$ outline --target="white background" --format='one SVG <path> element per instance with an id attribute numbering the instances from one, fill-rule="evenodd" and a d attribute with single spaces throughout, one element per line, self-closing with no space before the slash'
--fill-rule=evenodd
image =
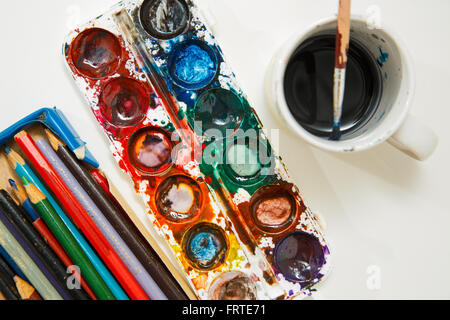
<path id="1" fill-rule="evenodd" d="M 412 112 L 433 128 L 441 139 L 438 149 L 429 161 L 420 163 L 410 159 L 387 144 L 359 154 L 332 154 L 314 149 L 285 132 L 281 132 L 281 154 L 310 206 L 323 214 L 329 225 L 327 233 L 334 252 L 334 268 L 328 279 L 321 287 L 317 298 L 335 299 L 450 298 L 450 151 L 450 106 L 450 0 L 371 0 L 354 0 L 353 13 L 365 14 L 371 5 L 379 6 L 383 23 L 393 27 L 402 37 L 412 53 L 417 74 L 417 90 Z M 40 107 L 56 106 L 63 110 L 100 162 L 107 173 L 136 211 L 145 219 L 144 210 L 125 176 L 118 170 L 108 148 L 108 142 L 65 68 L 61 51 L 63 40 L 69 29 L 78 23 L 83 23 L 112 6 L 117 0 L 29 0 L 25 1 L 2 1 L 0 68 L 0 131 Z M 266 69 L 273 54 L 292 33 L 302 30 L 318 20 L 333 15 L 337 9 L 337 0 L 200 0 L 200 7 L 208 7 L 217 20 L 217 37 L 241 83 L 268 129 L 278 127 L 264 101 L 263 82 Z M 379 287 L 372 281 L 378 273 L 380 277 Z"/>

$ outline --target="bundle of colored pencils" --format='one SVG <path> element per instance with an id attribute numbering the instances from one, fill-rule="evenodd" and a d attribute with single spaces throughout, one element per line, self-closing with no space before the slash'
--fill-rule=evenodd
<path id="1" fill-rule="evenodd" d="M 61 139 L 48 130 L 34 129 L 19 132 L 9 144 L 2 147 L 6 160 L 0 163 L 0 169 L 3 175 L 0 187 L 0 299 L 13 300 L 86 300 L 90 299 L 109 300 L 167 300 L 184 300 L 188 297 L 110 191 L 107 180 L 95 169 L 76 157 L 84 152 L 73 153 Z"/>

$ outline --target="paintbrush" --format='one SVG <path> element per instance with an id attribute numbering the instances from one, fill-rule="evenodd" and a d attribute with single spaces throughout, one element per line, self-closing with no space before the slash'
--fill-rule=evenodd
<path id="1" fill-rule="evenodd" d="M 199 157 L 199 140 L 192 131 L 186 119 L 182 119 L 178 116 L 181 109 L 174 95 L 168 90 L 167 85 L 158 71 L 154 59 L 146 47 L 145 42 L 135 25 L 131 16 L 124 8 L 113 16 L 115 22 L 119 27 L 120 32 L 129 45 L 132 52 L 136 58 L 139 65 L 144 72 L 148 82 L 161 100 L 177 130 L 180 135 L 184 145 L 178 157 L 177 162 L 184 161 L 188 162 Z"/>
<path id="2" fill-rule="evenodd" d="M 333 109 L 334 113 L 333 122 L 333 129 L 330 140 L 337 141 L 342 137 L 341 129 L 341 123 L 345 89 L 347 63 L 348 59 L 348 53 L 350 41 L 351 9 L 351 0 L 340 0 L 337 24 L 336 47 L 336 53 L 333 90 Z"/>

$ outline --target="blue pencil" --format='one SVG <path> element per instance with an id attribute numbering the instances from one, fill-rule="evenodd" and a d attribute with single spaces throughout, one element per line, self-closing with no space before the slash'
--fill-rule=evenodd
<path id="1" fill-rule="evenodd" d="M 13 179 L 9 179 L 9 183 L 15 192 L 16 195 L 23 208 L 28 213 L 32 220 L 33 221 L 40 219 L 40 216 L 38 212 L 37 212 L 29 198 L 25 198 L 26 195 L 22 196 L 21 192 L 20 194 L 19 188 L 15 181 Z M 23 189 L 21 191 L 25 192 Z"/>
<path id="2" fill-rule="evenodd" d="M 24 181 L 24 178 L 36 186 L 46 197 L 60 217 L 86 255 L 92 263 L 115 297 L 119 300 L 129 300 L 127 295 L 110 272 L 96 254 L 78 230 L 44 186 L 25 161 L 14 151 L 10 147 L 5 147 L 5 151 L 12 166 L 19 177 Z"/>
<path id="3" fill-rule="evenodd" d="M 1 245 L 0 246 L 0 256 L 3 258 L 19 277 L 29 283 L 31 283 L 22 271 L 17 265 L 11 257 Z"/>

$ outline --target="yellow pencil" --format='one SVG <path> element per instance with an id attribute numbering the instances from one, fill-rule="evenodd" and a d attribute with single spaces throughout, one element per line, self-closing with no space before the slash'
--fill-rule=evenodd
<path id="1" fill-rule="evenodd" d="M 36 291 L 34 287 L 33 287 L 28 283 L 19 277 L 15 275 L 14 279 L 17 288 L 22 300 L 43 300 L 40 296 Z"/>

